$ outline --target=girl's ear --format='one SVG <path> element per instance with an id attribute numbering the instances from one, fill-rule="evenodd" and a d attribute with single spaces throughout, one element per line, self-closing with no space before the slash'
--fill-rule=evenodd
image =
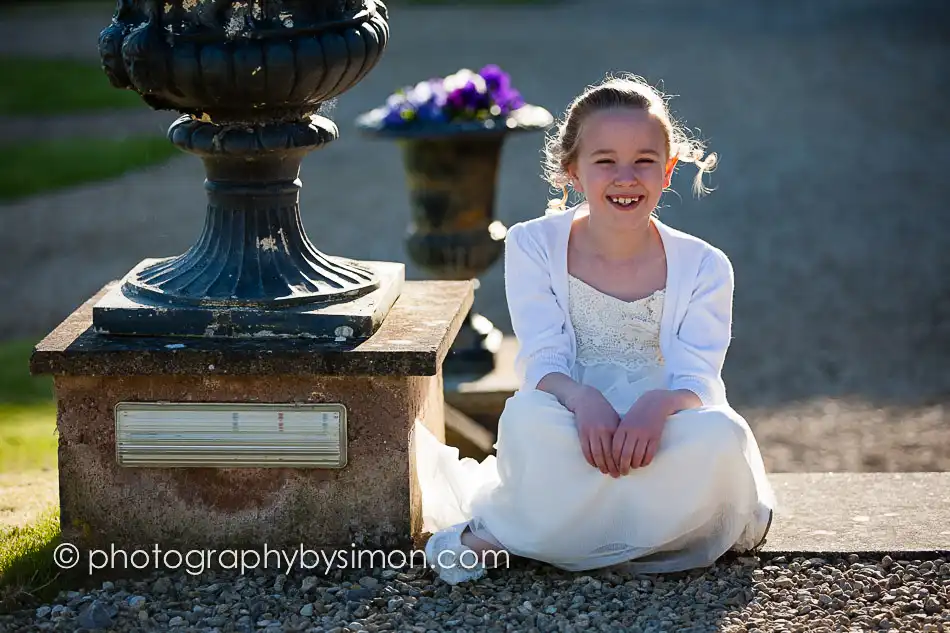
<path id="1" fill-rule="evenodd" d="M 665 181 L 664 188 L 668 188 L 671 184 L 672 175 L 676 165 L 678 161 L 676 157 L 672 157 L 668 162 L 666 167 L 665 176 Z"/>
<path id="2" fill-rule="evenodd" d="M 572 188 L 578 193 L 583 193 L 583 189 L 574 166 L 569 166 L 566 171 L 570 179 L 570 183 Z"/>

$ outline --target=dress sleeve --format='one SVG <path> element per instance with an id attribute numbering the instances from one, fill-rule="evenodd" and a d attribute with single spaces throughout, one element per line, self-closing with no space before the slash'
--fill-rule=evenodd
<path id="1" fill-rule="evenodd" d="M 519 350 L 515 360 L 516 371 L 525 389 L 535 389 L 543 377 L 552 372 L 558 372 L 570 376 L 570 343 L 563 311 L 557 301 L 553 287 L 549 263 L 549 255 L 536 242 L 522 224 L 515 224 L 508 232 L 505 244 L 505 290 L 512 326 L 519 345 Z"/>
<path id="2" fill-rule="evenodd" d="M 727 256 L 717 249 L 710 249 L 704 256 L 685 315 L 675 335 L 666 360 L 671 375 L 669 389 L 686 389 L 695 393 L 705 406 L 726 404 L 726 393 L 722 375 L 723 365 L 732 335 L 732 319 L 734 288 L 734 270 Z"/>

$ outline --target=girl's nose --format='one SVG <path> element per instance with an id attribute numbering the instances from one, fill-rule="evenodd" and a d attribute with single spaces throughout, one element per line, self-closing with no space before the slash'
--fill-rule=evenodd
<path id="1" fill-rule="evenodd" d="M 631 184 L 636 182 L 636 170 L 632 168 L 626 168 L 622 167 L 618 168 L 615 180 L 618 184 Z"/>

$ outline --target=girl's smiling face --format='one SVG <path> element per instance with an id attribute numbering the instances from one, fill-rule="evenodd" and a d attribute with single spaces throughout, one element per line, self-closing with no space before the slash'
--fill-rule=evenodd
<path id="1" fill-rule="evenodd" d="M 586 195 L 592 216 L 612 217 L 621 222 L 640 221 L 648 218 L 658 203 L 664 189 L 669 186 L 676 160 L 668 158 L 667 139 L 662 123 L 653 115 L 645 110 L 629 108 L 594 111 L 583 122 L 580 130 L 576 158 L 567 170 L 573 181 L 573 189 Z"/>

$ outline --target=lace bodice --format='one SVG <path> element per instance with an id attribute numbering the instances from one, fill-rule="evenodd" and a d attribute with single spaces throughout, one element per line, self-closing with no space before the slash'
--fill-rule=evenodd
<path id="1" fill-rule="evenodd" d="M 642 299 L 628 302 L 604 293 L 573 276 L 569 276 L 570 292 L 570 314 L 577 341 L 577 363 L 587 366 L 603 363 L 613 363 L 621 365 L 631 371 L 638 372 L 660 365 L 663 360 L 659 342 L 659 334 L 665 294 L 664 289 Z"/>

